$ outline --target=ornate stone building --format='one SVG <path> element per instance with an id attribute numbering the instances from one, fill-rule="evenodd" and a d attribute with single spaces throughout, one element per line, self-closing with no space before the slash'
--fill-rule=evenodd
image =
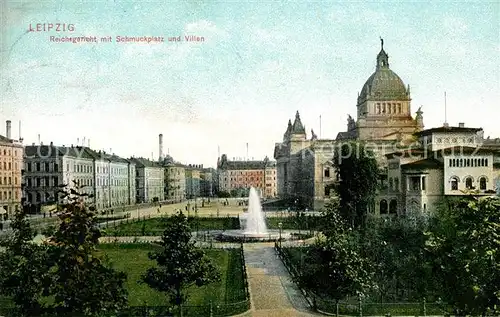
<path id="1" fill-rule="evenodd" d="M 301 205 L 318 209 L 324 205 L 325 200 L 329 198 L 331 185 L 336 181 L 336 174 L 333 168 L 333 157 L 335 148 L 343 142 L 351 140 L 363 141 L 376 155 L 377 160 L 383 169 L 386 163 L 385 155 L 415 141 L 414 133 L 423 129 L 423 112 L 419 108 L 414 119 L 411 114 L 411 108 L 410 87 L 406 86 L 399 76 L 389 68 L 389 57 L 383 47 L 383 40 L 381 40 L 381 50 L 377 56 L 375 72 L 366 80 L 357 99 L 357 118 L 356 122 L 349 114 L 348 118 L 347 131 L 338 133 L 336 140 L 318 139 L 313 130 L 309 139 L 306 134 L 306 130 L 300 119 L 300 115 L 297 111 L 293 125 L 290 119 L 282 142 L 275 144 L 274 157 L 277 161 L 277 190 L 279 198 L 298 200 Z"/>

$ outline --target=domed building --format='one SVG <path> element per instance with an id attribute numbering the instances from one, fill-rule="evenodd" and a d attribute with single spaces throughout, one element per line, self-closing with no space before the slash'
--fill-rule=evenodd
<path id="1" fill-rule="evenodd" d="M 389 68 L 389 57 L 384 48 L 381 39 L 381 49 L 377 56 L 375 72 L 367 79 L 360 92 L 357 99 L 357 122 L 349 115 L 348 120 L 347 131 L 338 133 L 336 139 L 319 139 L 312 130 L 308 139 L 305 127 L 302 122 L 297 111 L 294 122 L 289 120 L 282 142 L 276 143 L 274 151 L 274 157 L 277 163 L 277 189 L 279 198 L 288 199 L 295 204 L 320 209 L 329 197 L 332 185 L 337 181 L 332 161 L 334 148 L 341 142 L 348 140 L 369 141 L 380 165 L 384 166 L 387 162 L 384 155 L 403 145 L 413 142 L 413 133 L 423 130 L 423 117 L 419 108 L 414 119 L 411 114 L 411 104 L 410 89 L 396 73 Z"/>
<path id="2" fill-rule="evenodd" d="M 366 81 L 358 95 L 357 102 L 357 123 L 349 115 L 348 122 L 347 132 L 340 132 L 337 137 L 338 140 L 355 139 L 365 141 L 410 141 L 414 133 L 423 130 L 423 117 L 420 108 L 417 112 L 414 119 L 411 114 L 411 106 L 410 87 L 405 85 L 402 79 L 393 71 L 389 68 L 389 55 L 384 51 L 383 42 L 381 38 L 381 50 L 377 56 L 375 71 Z"/>

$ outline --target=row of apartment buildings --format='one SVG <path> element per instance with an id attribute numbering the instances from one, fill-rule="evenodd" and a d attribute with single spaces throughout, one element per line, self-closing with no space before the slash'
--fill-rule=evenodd
<path id="1" fill-rule="evenodd" d="M 176 162 L 169 156 L 163 157 L 156 161 L 138 157 L 125 158 L 102 151 L 97 151 L 85 146 L 56 146 L 52 142 L 48 145 L 43 144 L 23 146 L 22 139 L 14 140 L 11 135 L 11 121 L 6 122 L 6 136 L 0 136 L 0 219 L 9 217 L 16 209 L 29 208 L 31 212 L 39 212 L 41 206 L 53 204 L 58 200 L 58 194 L 64 184 L 70 188 L 80 188 L 80 192 L 90 194 L 84 199 L 100 210 L 143 203 L 170 201 L 178 201 L 198 197 L 212 197 L 216 190 L 215 179 L 215 169 L 205 168 L 201 165 L 187 165 Z"/>

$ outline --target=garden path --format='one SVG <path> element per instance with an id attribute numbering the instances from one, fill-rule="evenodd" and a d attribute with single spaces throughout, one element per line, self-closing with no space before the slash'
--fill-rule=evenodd
<path id="1" fill-rule="evenodd" d="M 287 316 L 296 317 L 317 316 L 318 314 L 311 312 L 308 303 L 298 288 L 292 281 L 288 272 L 274 250 L 274 243 L 249 243 L 244 245 L 244 253 L 247 270 L 247 274 L 252 307 L 248 316 L 257 317 L 265 316 L 274 317 Z"/>

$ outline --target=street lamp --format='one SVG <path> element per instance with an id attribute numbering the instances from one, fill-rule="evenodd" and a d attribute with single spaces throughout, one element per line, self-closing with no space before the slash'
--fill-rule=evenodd
<path id="1" fill-rule="evenodd" d="M 280 222 L 278 223 L 279 233 L 279 247 L 281 251 L 281 246 L 282 234 L 281 236 L 282 228 L 282 222 Z"/>

